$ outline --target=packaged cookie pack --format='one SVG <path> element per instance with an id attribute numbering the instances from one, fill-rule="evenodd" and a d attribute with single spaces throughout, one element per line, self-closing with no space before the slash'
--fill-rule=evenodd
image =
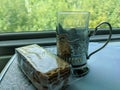
<path id="1" fill-rule="evenodd" d="M 44 48 L 41 47 L 35 44 L 34 45 L 30 45 L 22 47 L 16 48 L 16 52 L 19 64 L 19 65 L 21 69 L 28 78 L 29 79 L 30 79 L 34 86 L 39 90 L 62 90 L 62 88 L 64 88 L 68 83 L 70 75 L 70 65 L 66 62 L 57 56 L 51 53 Z"/>

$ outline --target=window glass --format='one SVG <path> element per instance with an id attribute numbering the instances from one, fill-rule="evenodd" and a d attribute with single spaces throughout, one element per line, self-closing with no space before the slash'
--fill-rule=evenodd
<path id="1" fill-rule="evenodd" d="M 111 23 L 113 27 L 120 27 L 120 0 L 0 0 L 0 32 L 15 32 L 32 31 L 36 31 L 51 30 L 55 30 L 56 26 L 56 15 L 58 11 L 88 11 L 91 13 L 90 20 L 89 28 L 93 28 L 99 23 L 102 21 L 107 21 Z"/>

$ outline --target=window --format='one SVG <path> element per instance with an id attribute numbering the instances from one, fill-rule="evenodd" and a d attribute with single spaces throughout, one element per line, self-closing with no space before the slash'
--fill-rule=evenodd
<path id="1" fill-rule="evenodd" d="M 88 11 L 91 13 L 90 20 L 89 28 L 95 28 L 96 25 L 102 21 L 107 21 L 111 23 L 113 27 L 120 27 L 120 9 L 119 4 L 120 6 L 120 0 L 91 0 L 93 1 L 89 0 L 0 0 L 0 32 L 19 32 L 32 31 L 55 30 L 56 26 L 56 13 L 59 11 Z"/>
<path id="2" fill-rule="evenodd" d="M 55 37 L 56 19 L 57 19 L 56 15 L 58 11 L 88 11 L 91 13 L 90 20 L 89 28 L 95 28 L 96 25 L 102 21 L 107 21 L 111 23 L 114 29 L 113 33 L 115 34 L 115 38 L 113 39 L 120 39 L 119 35 L 116 34 L 120 34 L 120 9 L 119 4 L 120 6 L 120 0 L 91 0 L 93 1 L 89 0 L 0 0 L 0 51 L 1 49 L 0 55 L 5 55 L 5 54 L 9 55 L 10 54 L 14 54 L 14 51 L 15 47 L 16 47 L 29 44 L 37 43 L 41 45 L 51 45 L 55 44 Z M 107 29 L 97 32 L 100 34 L 107 34 L 109 33 Z M 101 37 L 101 36 L 96 39 L 92 41 L 101 40 L 106 40 L 107 37 Z"/>

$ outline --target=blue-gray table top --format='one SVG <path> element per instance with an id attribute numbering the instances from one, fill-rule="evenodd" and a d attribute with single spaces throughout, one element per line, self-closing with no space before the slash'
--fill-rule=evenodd
<path id="1" fill-rule="evenodd" d="M 76 81 L 75 80 L 72 84 L 65 89 L 68 90 L 120 90 L 120 42 L 116 43 L 115 42 L 108 44 L 106 47 L 89 58 L 91 59 L 88 60 L 88 64 L 87 64 L 90 70 L 88 74 L 85 76 Z M 1 82 L 0 83 L 0 90 L 35 90 L 35 88 L 31 83 L 21 71 L 21 70 L 18 66 L 18 61 L 17 63 L 16 57 L 14 54 L 13 56 L 10 60 L 10 61 L 13 60 L 12 64 L 10 66 L 4 76 Z M 93 51 L 96 48 L 102 45 L 102 43 L 90 43 L 89 48 L 89 52 Z M 55 54 L 56 52 L 56 46 L 47 47 L 47 49 L 51 51 L 51 52 Z"/>

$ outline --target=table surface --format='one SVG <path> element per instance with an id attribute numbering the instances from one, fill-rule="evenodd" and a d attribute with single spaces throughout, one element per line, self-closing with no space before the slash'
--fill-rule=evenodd
<path id="1" fill-rule="evenodd" d="M 68 90 L 120 90 L 120 55 L 120 42 L 116 43 L 113 42 L 113 43 L 108 44 L 106 47 L 92 56 L 90 58 L 88 61 L 88 66 L 90 70 L 88 74 L 85 76 L 78 79 L 80 80 L 75 81 L 69 86 L 65 89 Z M 10 61 L 14 61 L 12 63 L 5 74 L 1 82 L 0 83 L 0 90 L 36 90 L 34 86 L 31 83 L 21 71 L 22 70 L 18 67 L 18 63 L 16 59 L 16 54 L 10 59 L 9 63 Z M 99 43 L 90 43 L 89 48 L 89 52 L 93 51 L 94 50 L 103 44 Z M 45 47 L 53 53 L 53 51 L 55 55 L 56 51 L 56 46 L 53 46 L 49 47 Z"/>

